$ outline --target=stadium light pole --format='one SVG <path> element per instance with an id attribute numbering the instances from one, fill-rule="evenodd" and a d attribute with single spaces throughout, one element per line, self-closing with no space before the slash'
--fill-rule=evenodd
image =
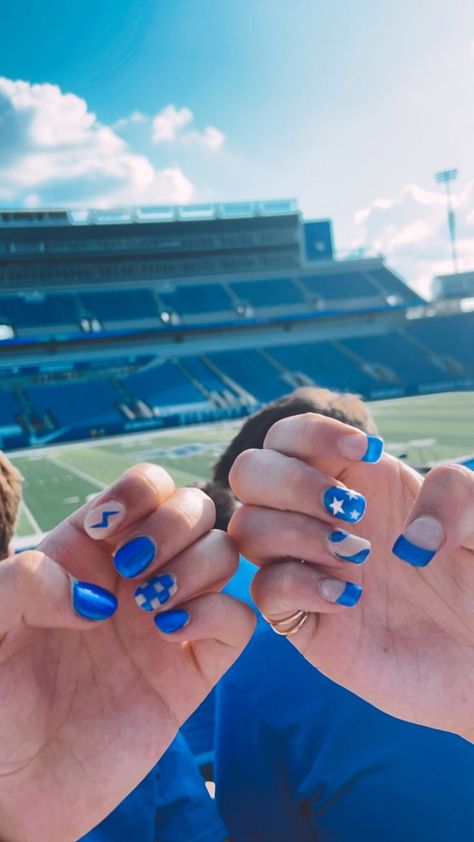
<path id="1" fill-rule="evenodd" d="M 454 273 L 458 274 L 458 265 L 456 243 L 456 237 L 455 214 L 452 205 L 452 199 L 450 185 L 457 177 L 458 172 L 456 168 L 451 170 L 446 170 L 435 173 L 435 179 L 437 183 L 444 184 L 446 193 L 448 226 L 451 243 L 452 258 L 454 269 Z"/>

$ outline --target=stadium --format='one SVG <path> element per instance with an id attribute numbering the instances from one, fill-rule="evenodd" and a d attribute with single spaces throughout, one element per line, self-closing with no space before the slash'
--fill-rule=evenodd
<path id="1" fill-rule="evenodd" d="M 116 211 L 18 210 L 0 212 L 0 334 L 1 338 L 0 443 L 25 477 L 24 502 L 17 532 L 17 547 L 33 546 L 41 535 L 137 460 L 160 461 L 181 485 L 209 477 L 209 467 L 244 415 L 299 386 L 314 385 L 361 394 L 370 404 L 390 451 L 421 468 L 441 460 L 473 457 L 469 430 L 473 407 L 474 365 L 472 346 L 474 315 L 466 306 L 474 294 L 474 273 L 463 273 L 434 280 L 435 300 L 425 301 L 377 255 L 358 252 L 341 256 L 335 250 L 330 220 L 304 221 L 294 200 L 173 207 L 145 207 Z"/>

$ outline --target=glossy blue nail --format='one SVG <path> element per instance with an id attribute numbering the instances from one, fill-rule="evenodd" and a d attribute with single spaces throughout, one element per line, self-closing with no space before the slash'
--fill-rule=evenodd
<path id="1" fill-rule="evenodd" d="M 361 460 L 362 461 L 370 463 L 375 463 L 379 461 L 383 453 L 384 445 L 382 438 L 372 435 L 367 435 L 367 448 Z"/>
<path id="2" fill-rule="evenodd" d="M 190 616 L 187 611 L 180 609 L 172 610 L 158 614 L 154 619 L 154 621 L 159 630 L 165 633 L 172 633 L 180 630 L 189 622 Z"/>
<path id="3" fill-rule="evenodd" d="M 156 554 L 156 548 L 154 542 L 146 536 L 140 536 L 133 539 L 119 548 L 114 557 L 114 565 L 119 574 L 127 578 L 131 578 L 140 574 L 149 566 L 154 559 Z"/>
<path id="4" fill-rule="evenodd" d="M 336 558 L 355 564 L 363 564 L 370 553 L 371 546 L 369 541 L 358 536 L 349 533 L 343 530 L 336 530 L 329 534 L 330 550 Z"/>
<path id="5" fill-rule="evenodd" d="M 430 562 L 436 553 L 436 550 L 432 550 L 421 547 L 413 543 L 402 535 L 400 535 L 397 539 L 392 549 L 393 554 L 415 567 L 424 567 Z"/>
<path id="6" fill-rule="evenodd" d="M 340 597 L 336 601 L 337 603 L 345 606 L 352 607 L 358 603 L 362 594 L 362 588 L 358 584 L 347 582 L 343 592 Z"/>
<path id="7" fill-rule="evenodd" d="M 166 573 L 156 576 L 136 589 L 134 595 L 136 604 L 145 611 L 151 611 L 158 610 L 162 604 L 166 603 L 177 591 L 177 586 L 175 577 L 170 574 Z"/>
<path id="8" fill-rule="evenodd" d="M 352 490 L 334 486 L 329 488 L 325 491 L 323 500 L 325 508 L 330 514 L 339 519 L 355 523 L 361 520 L 366 508 L 366 500 L 362 495 Z"/>
<path id="9" fill-rule="evenodd" d="M 94 584 L 73 580 L 72 585 L 72 604 L 75 612 L 82 617 L 90 620 L 99 621 L 107 619 L 114 614 L 118 606 L 118 602 L 114 594 L 103 588 Z"/>

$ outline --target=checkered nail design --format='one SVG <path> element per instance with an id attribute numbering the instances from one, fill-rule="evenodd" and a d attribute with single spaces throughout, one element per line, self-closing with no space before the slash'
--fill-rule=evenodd
<path id="1" fill-rule="evenodd" d="M 134 595 L 136 604 L 145 611 L 156 611 L 172 597 L 177 591 L 176 579 L 173 575 L 165 573 L 156 576 L 136 589 Z"/>

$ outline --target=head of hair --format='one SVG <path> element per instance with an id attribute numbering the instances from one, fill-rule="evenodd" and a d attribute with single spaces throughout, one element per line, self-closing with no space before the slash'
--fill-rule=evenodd
<path id="1" fill-rule="evenodd" d="M 329 390 L 315 387 L 302 387 L 289 394 L 268 404 L 246 420 L 237 434 L 214 465 L 212 482 L 207 484 L 203 489 L 215 501 L 217 517 L 216 527 L 226 529 L 231 516 L 237 506 L 237 502 L 229 487 L 229 473 L 235 460 L 240 453 L 247 449 L 262 448 L 267 433 L 275 422 L 286 417 L 312 412 L 337 419 L 369 434 L 375 434 L 377 429 L 367 407 L 359 397 L 350 393 L 336 393 Z"/>
<path id="2" fill-rule="evenodd" d="M 19 509 L 21 497 L 21 487 L 22 481 L 21 476 L 17 470 L 7 458 L 4 453 L 0 451 L 0 559 L 4 558 L 8 555 L 10 542 L 13 536 Z"/>

